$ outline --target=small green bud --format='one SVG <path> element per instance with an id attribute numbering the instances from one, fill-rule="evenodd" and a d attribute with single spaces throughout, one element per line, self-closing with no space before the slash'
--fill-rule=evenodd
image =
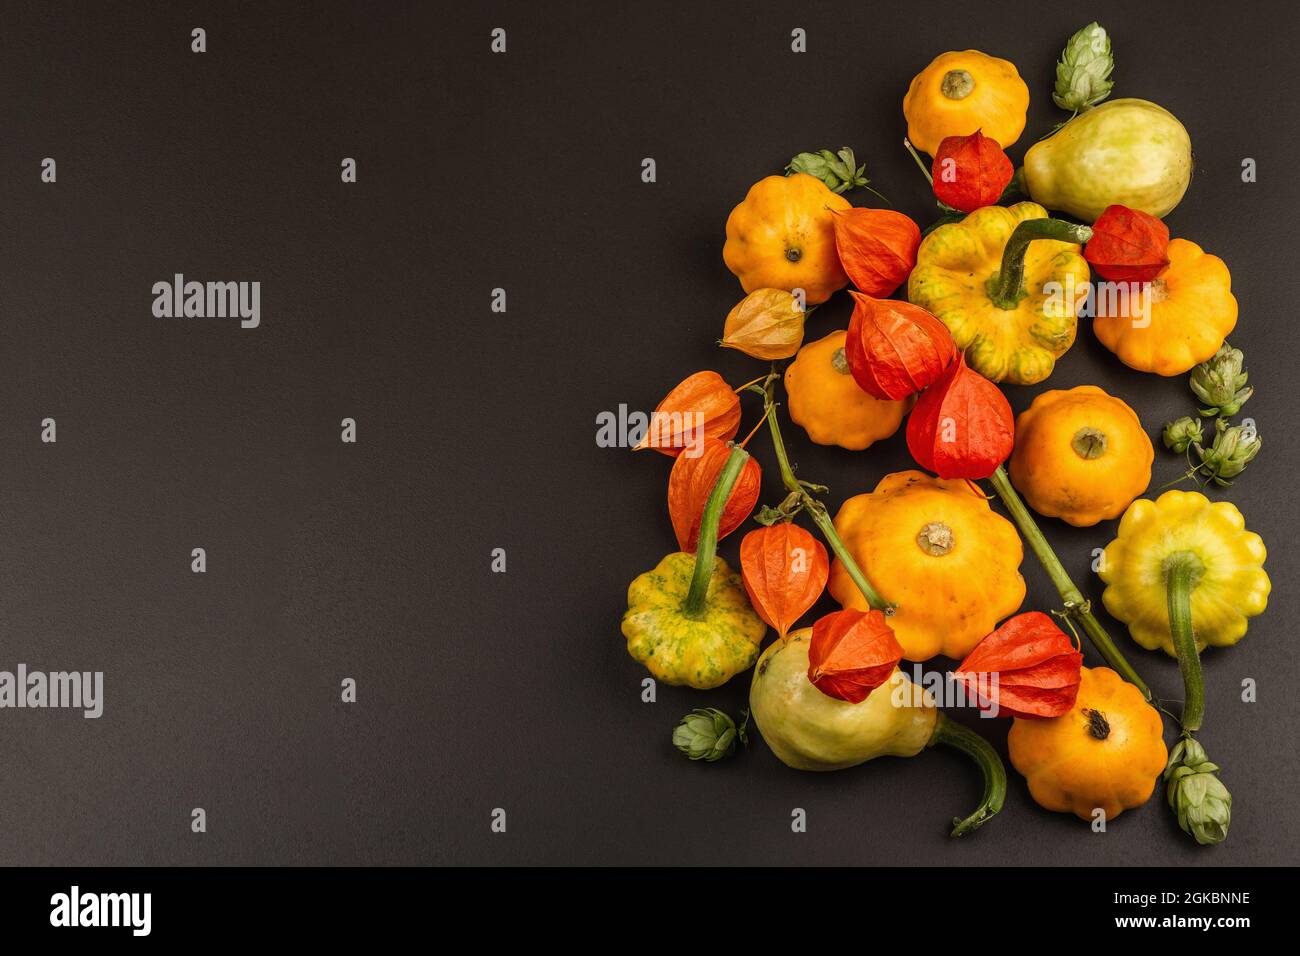
<path id="1" fill-rule="evenodd" d="M 865 165 L 857 165 L 853 149 L 843 146 L 837 153 L 827 149 L 801 153 L 795 156 L 785 168 L 786 175 L 803 172 L 820 180 L 835 193 L 843 193 L 851 189 L 868 186 L 869 180 L 865 174 Z"/>
<path id="2" fill-rule="evenodd" d="M 1212 446 L 1206 450 L 1201 443 L 1194 443 L 1193 447 L 1202 461 L 1197 470 L 1207 473 L 1218 485 L 1225 487 L 1231 484 L 1231 479 L 1237 477 L 1258 454 L 1262 446 L 1262 440 L 1253 424 L 1229 426 L 1220 417 L 1216 422 L 1216 432 Z"/>
<path id="3" fill-rule="evenodd" d="M 1233 348 L 1225 341 L 1211 359 L 1196 366 L 1190 375 L 1189 384 L 1192 391 L 1207 406 L 1200 409 L 1200 414 L 1206 417 L 1216 415 L 1230 417 L 1236 414 L 1254 392 L 1253 387 L 1247 387 L 1248 374 L 1243 370 L 1244 354 L 1238 349 Z"/>
<path id="4" fill-rule="evenodd" d="M 672 741 L 674 746 L 689 759 L 714 762 L 729 756 L 734 752 L 737 739 L 746 744 L 747 713 L 739 728 L 727 714 L 715 708 L 704 708 L 694 710 L 682 718 L 673 730 Z"/>
<path id="5" fill-rule="evenodd" d="M 1200 420 L 1189 416 L 1185 416 L 1177 420 L 1166 424 L 1162 434 L 1163 443 L 1166 448 L 1180 454 L 1185 453 L 1192 444 L 1200 444 L 1203 440 L 1202 424 Z"/>
<path id="6" fill-rule="evenodd" d="M 1174 747 L 1164 773 L 1168 803 L 1175 813 L 1180 827 L 1202 845 L 1218 844 L 1227 838 L 1231 820 L 1232 796 L 1217 775 L 1220 767 L 1209 761 L 1203 746 L 1190 735 L 1184 735 Z"/>
<path id="7" fill-rule="evenodd" d="M 1066 44 L 1056 67 L 1056 80 L 1053 99 L 1057 106 L 1075 113 L 1097 105 L 1108 97 L 1113 87 L 1113 82 L 1109 78 L 1114 67 L 1111 42 L 1106 30 L 1094 21 L 1074 34 Z"/>

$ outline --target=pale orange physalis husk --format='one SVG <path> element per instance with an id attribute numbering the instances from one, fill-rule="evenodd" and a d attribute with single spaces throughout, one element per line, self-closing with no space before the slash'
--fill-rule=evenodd
<path id="1" fill-rule="evenodd" d="M 763 360 L 776 360 L 791 357 L 798 352 L 804 337 L 805 313 L 796 297 L 786 290 L 765 288 L 753 291 L 732 309 L 725 320 L 723 336 L 719 343 L 724 347 L 736 349 L 752 357 Z"/>

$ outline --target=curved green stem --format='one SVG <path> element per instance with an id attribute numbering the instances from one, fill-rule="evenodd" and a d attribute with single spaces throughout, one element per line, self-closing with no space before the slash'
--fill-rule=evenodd
<path id="1" fill-rule="evenodd" d="M 987 286 L 988 295 L 996 307 L 1005 310 L 1014 309 L 1027 293 L 1024 287 L 1024 265 L 1025 255 L 1031 242 L 1040 239 L 1049 239 L 1073 243 L 1085 243 L 1092 237 L 1092 228 L 1051 218 L 1027 219 L 1017 225 L 1004 247 L 1000 271 L 989 279 Z"/>
<path id="2" fill-rule="evenodd" d="M 1026 543 L 1042 565 L 1062 599 L 1067 617 L 1077 621 L 1107 664 L 1137 688 L 1150 704 L 1154 699 L 1151 691 L 1120 651 L 1106 630 L 1091 612 L 1090 603 L 1071 579 L 1017 492 L 1012 485 L 1004 467 L 1000 465 L 990 477 L 990 481 L 1019 530 Z"/>
<path id="3" fill-rule="evenodd" d="M 689 590 L 682 606 L 683 613 L 687 618 L 697 619 L 702 616 L 705 609 L 708 589 L 714 566 L 720 520 L 728 498 L 743 467 L 750 455 L 740 446 L 733 446 L 730 454 L 723 466 L 706 502 L 697 541 L 696 560 Z"/>
<path id="4" fill-rule="evenodd" d="M 798 496 L 802 508 L 811 516 L 850 577 L 873 609 L 885 611 L 893 608 L 874 588 L 840 538 L 824 505 L 810 494 L 804 484 L 795 477 L 780 431 L 774 398 L 774 383 L 776 375 L 769 375 L 763 387 L 765 398 L 765 411 L 783 483 L 789 492 Z"/>
<path id="5" fill-rule="evenodd" d="M 954 817 L 951 836 L 958 837 L 976 829 L 997 814 L 1003 806 L 1007 788 L 1007 779 L 1004 766 L 998 754 L 984 738 L 975 732 L 939 713 L 937 719 L 935 730 L 927 746 L 942 744 L 955 748 L 970 757 L 980 769 L 984 779 L 984 792 L 980 803 L 974 812 L 964 819 Z"/>
<path id="6" fill-rule="evenodd" d="M 1184 551 L 1169 556 L 1164 563 L 1170 629 L 1184 685 L 1185 695 L 1180 724 L 1186 734 L 1198 730 L 1202 724 L 1204 709 L 1204 687 L 1202 671 L 1191 618 L 1191 593 L 1205 566 L 1195 554 Z"/>

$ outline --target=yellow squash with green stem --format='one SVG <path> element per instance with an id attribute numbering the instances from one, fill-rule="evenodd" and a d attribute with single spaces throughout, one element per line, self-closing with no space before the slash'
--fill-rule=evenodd
<path id="1" fill-rule="evenodd" d="M 644 664 L 655 678 L 669 684 L 706 689 L 719 686 L 754 663 L 767 626 L 750 605 L 741 576 L 733 572 L 716 553 L 718 527 L 726 501 L 749 455 L 743 448 L 733 447 L 707 500 L 701 524 L 696 553 L 676 552 L 665 557 L 656 568 L 637 577 L 628 588 L 628 607 L 621 624 L 630 656 Z"/>
<path id="2" fill-rule="evenodd" d="M 1050 376 L 1056 361 L 1075 341 L 1078 313 L 1086 298 L 1090 271 L 1079 246 L 1091 236 L 1091 228 L 1049 218 L 1046 209 L 1036 203 L 1022 202 L 1009 207 L 991 206 L 978 209 L 961 221 L 939 226 L 922 241 L 908 285 L 908 300 L 932 313 L 946 325 L 970 367 L 992 381 L 1034 385 Z"/>
<path id="3" fill-rule="evenodd" d="M 1107 545 L 1099 572 L 1106 585 L 1102 598 L 1109 613 L 1126 624 L 1134 640 L 1147 649 L 1159 648 L 1180 660 L 1193 657 L 1207 646 L 1227 647 L 1236 643 L 1246 634 L 1249 619 L 1265 611 L 1272 584 L 1263 566 L 1267 553 L 1262 537 L 1246 529 L 1242 513 L 1229 501 L 1212 502 L 1201 493 L 1170 490 L 1155 500 L 1136 500 L 1124 514 L 1115 539 Z"/>
<path id="4" fill-rule="evenodd" d="M 1227 835 L 1231 817 L 1232 797 L 1217 776 L 1218 766 L 1207 759 L 1203 746 L 1192 736 L 1203 724 L 1205 694 L 1199 652 L 1206 646 L 1232 646 L 1246 634 L 1249 619 L 1265 611 L 1272 584 L 1263 568 L 1267 550 L 1259 535 L 1247 530 L 1241 512 L 1228 501 L 1212 502 L 1200 493 L 1170 490 L 1155 500 L 1135 500 L 1122 517 L 1116 538 L 1105 548 L 1099 572 L 1107 587 L 1102 596 L 1108 612 L 1128 625 L 1131 636 L 1145 648 L 1159 648 L 1177 658 L 1185 689 L 1181 720 L 1183 734 L 1165 771 L 1169 799 L 1183 829 L 1204 845 L 1221 842 Z"/>

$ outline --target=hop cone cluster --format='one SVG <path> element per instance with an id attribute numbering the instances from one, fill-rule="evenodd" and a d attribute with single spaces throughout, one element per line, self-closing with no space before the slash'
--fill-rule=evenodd
<path id="1" fill-rule="evenodd" d="M 739 728 L 727 714 L 715 708 L 702 708 L 693 711 L 682 718 L 675 728 L 672 737 L 673 744 L 679 751 L 692 760 L 719 761 L 734 752 L 737 740 L 746 743 L 746 733 L 743 725 Z"/>
<path id="2" fill-rule="evenodd" d="M 1109 78 L 1114 67 L 1111 42 L 1106 30 L 1094 21 L 1074 34 L 1067 43 L 1056 67 L 1056 80 L 1053 99 L 1058 107 L 1074 112 L 1093 107 L 1107 98 L 1114 85 Z"/>
<path id="3" fill-rule="evenodd" d="M 1210 762 L 1202 745 L 1190 736 L 1184 736 L 1174 747 L 1164 774 L 1169 804 L 1175 813 L 1180 827 L 1202 845 L 1217 844 L 1226 839 L 1231 821 L 1232 796 L 1217 775 L 1219 766 Z"/>

